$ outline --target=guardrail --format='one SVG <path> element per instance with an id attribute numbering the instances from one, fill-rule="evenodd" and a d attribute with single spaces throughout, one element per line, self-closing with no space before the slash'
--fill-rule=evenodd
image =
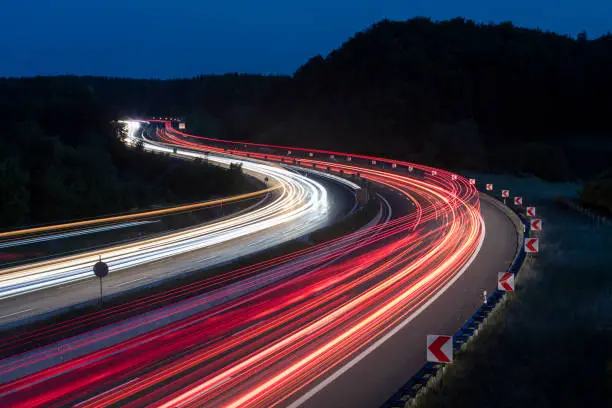
<path id="1" fill-rule="evenodd" d="M 436 377 L 439 372 L 445 365 L 441 363 L 437 363 L 427 362 L 410 379 L 383 404 L 381 408 L 404 408 L 408 402 L 414 399 L 432 378 Z M 482 305 L 464 324 L 453 336 L 453 354 L 458 354 L 471 337 L 475 335 L 477 331 L 487 318 L 489 314 L 504 297 L 506 292 L 497 289 L 487 298 L 487 302 Z M 523 226 L 519 239 L 518 251 L 511 265 L 507 271 L 516 275 L 520 272 L 526 257 L 526 253 L 523 244 L 524 240 L 529 237 L 530 225 L 525 216 L 514 208 L 503 204 L 499 198 L 487 195 L 497 201 L 507 209 L 511 210 L 518 218 Z"/>

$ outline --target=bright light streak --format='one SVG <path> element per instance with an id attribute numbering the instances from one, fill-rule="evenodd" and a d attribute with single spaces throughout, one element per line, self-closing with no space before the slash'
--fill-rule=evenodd
<path id="1" fill-rule="evenodd" d="M 395 219 L 383 219 L 377 225 L 296 253 L 268 260 L 198 282 L 190 290 L 194 291 L 225 283 L 223 287 L 153 311 L 118 325 L 112 325 L 73 339 L 69 344 L 83 353 L 60 364 L 50 364 L 44 368 L 0 386 L 0 398 L 13 405 L 42 406 L 78 403 L 81 408 L 113 405 L 174 407 L 183 406 L 271 407 L 285 404 L 326 378 L 332 378 L 341 368 L 419 313 L 457 279 L 477 254 L 485 234 L 477 191 L 466 179 L 451 177 L 451 173 L 439 170 L 434 178 L 431 167 L 409 164 L 426 176 L 415 177 L 354 164 L 357 160 L 340 163 L 308 158 L 301 165 L 325 167 L 331 165 L 347 174 L 360 173 L 362 178 L 394 190 L 411 203 L 411 212 L 394 211 Z M 181 138 L 179 132 L 167 131 L 159 135 L 166 142 L 187 148 L 209 150 L 208 160 L 225 165 L 238 161 L 250 171 L 262 171 L 256 166 L 268 166 L 268 177 L 283 185 L 282 193 L 292 197 L 287 202 L 279 203 L 275 210 L 284 218 L 301 203 L 309 202 L 314 215 L 317 201 L 326 200 L 324 191 L 309 190 L 306 177 L 294 186 L 283 177 L 293 178 L 276 166 L 240 159 L 242 152 L 211 146 L 202 146 Z M 46 349 L 33 352 L 0 365 L 0 375 L 8 375 L 64 354 Z M 282 162 L 287 148 L 283 146 L 283 154 L 249 152 L 252 157 Z M 146 149 L 169 152 L 169 145 L 146 142 Z M 89 322 L 113 318 L 100 312 Z M 152 296 L 140 303 L 169 300 Z M 125 308 L 145 307 L 135 301 Z M 95 352 L 86 352 L 94 344 L 99 344 Z M 339 157 L 348 157 L 346 153 L 332 153 Z M 400 166 L 409 166 L 404 162 L 392 161 Z M 299 199 L 293 202 L 292 188 Z M 387 159 L 367 158 L 384 163 Z M 110 347 L 108 338 L 116 338 Z M 154 325 L 166 321 L 162 328 Z M 145 325 L 154 327 L 145 332 Z"/>
<path id="2" fill-rule="evenodd" d="M 216 245 L 235 239 L 297 222 L 301 225 L 305 234 L 327 223 L 326 213 L 328 204 L 326 189 L 316 181 L 273 165 L 240 160 L 214 155 L 207 155 L 207 160 L 228 166 L 233 163 L 241 163 L 243 169 L 272 179 L 274 184 L 280 185 L 280 195 L 266 206 L 226 220 L 201 227 L 194 228 L 160 237 L 67 257 L 6 269 L 0 271 L 0 299 L 18 296 L 47 288 L 85 279 L 92 279 L 91 267 L 100 256 L 106 261 L 112 273 L 166 258 Z M 145 141 L 144 146 L 145 150 L 171 153 L 173 149 Z M 181 150 L 181 154 L 192 157 L 205 158 L 204 154 Z"/>

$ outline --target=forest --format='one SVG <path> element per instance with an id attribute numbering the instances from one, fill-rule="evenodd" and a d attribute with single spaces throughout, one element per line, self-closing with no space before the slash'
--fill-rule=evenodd
<path id="1" fill-rule="evenodd" d="M 202 193 L 215 190 L 211 177 L 191 174 L 185 164 L 174 163 L 169 167 L 150 158 L 151 171 L 130 167 L 128 158 L 114 145 L 110 121 L 119 117 L 176 116 L 185 117 L 189 131 L 200 135 L 383 155 L 452 169 L 532 175 L 551 181 L 589 180 L 582 195 L 584 203 L 610 208 L 612 148 L 612 34 L 593 39 L 583 32 L 576 38 L 543 31 L 516 27 L 512 23 L 480 24 L 461 18 L 437 22 L 422 17 L 400 22 L 382 21 L 355 35 L 326 56 L 313 56 L 291 76 L 270 76 L 241 74 L 207 75 L 178 80 L 148 80 L 70 76 L 0 79 L 0 118 L 6 126 L 0 140 L 0 193 L 3 218 L 0 224 L 34 222 L 120 210 L 158 202 L 183 201 L 196 198 L 197 191 L 174 184 L 180 177 L 167 172 L 184 172 L 201 181 Z M 154 183 L 142 182 L 152 173 L 159 175 Z M 91 191 L 93 185 L 107 189 Z M 96 195 L 105 196 L 104 205 Z"/>
<path id="2" fill-rule="evenodd" d="M 118 113 L 97 98 L 92 89 L 77 81 L 54 78 L 33 78 L 35 79 L 0 80 L 0 119 L 4 125 L 0 141 L 0 229 L 83 218 L 208 199 L 215 195 L 231 195 L 254 189 L 238 168 L 226 170 L 209 165 L 193 163 L 152 154 L 136 149 L 127 149 L 118 138 L 118 124 L 114 121 Z"/>

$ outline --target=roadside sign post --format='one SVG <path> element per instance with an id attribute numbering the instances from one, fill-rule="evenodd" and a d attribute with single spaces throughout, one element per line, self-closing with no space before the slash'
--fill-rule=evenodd
<path id="1" fill-rule="evenodd" d="M 101 254 L 99 257 L 99 261 L 94 264 L 93 269 L 95 275 L 99 278 L 100 294 L 100 305 L 102 308 L 103 304 L 103 290 L 102 279 L 108 275 L 109 271 L 108 265 L 104 262 L 101 259 Z"/>
<path id="2" fill-rule="evenodd" d="M 453 356 L 453 345 L 452 336 L 440 335 L 427 335 L 427 344 L 426 348 L 427 356 L 427 361 L 431 362 L 444 363 L 448 363 L 452 362 Z"/>
<path id="3" fill-rule="evenodd" d="M 515 290 L 515 275 L 511 272 L 499 272 L 497 279 L 497 286 L 498 290 L 503 291 L 510 292 Z"/>
<path id="4" fill-rule="evenodd" d="M 524 244 L 524 248 L 525 252 L 530 253 L 535 253 L 539 252 L 539 238 L 527 238 Z"/>
<path id="5" fill-rule="evenodd" d="M 531 230 L 536 231 L 542 231 L 542 219 L 536 218 L 530 220 L 530 224 Z"/>

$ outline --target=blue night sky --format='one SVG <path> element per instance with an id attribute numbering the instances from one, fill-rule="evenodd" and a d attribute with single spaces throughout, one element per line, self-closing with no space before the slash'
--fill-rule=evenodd
<path id="1" fill-rule="evenodd" d="M 0 19 L 0 76 L 18 76 L 67 74 L 165 78 L 191 76 L 203 73 L 243 72 L 273 74 L 291 74 L 310 57 L 319 53 L 325 55 L 355 33 L 382 19 L 403 20 L 416 16 L 427 16 L 437 20 L 462 16 L 482 22 L 513 21 L 516 25 L 554 31 L 574 36 L 584 28 L 591 39 L 612 30 L 612 0 L 606 0 L 377 0 L 316 0 L 304 1 L 282 0 L 170 0 L 1 0 Z"/>

